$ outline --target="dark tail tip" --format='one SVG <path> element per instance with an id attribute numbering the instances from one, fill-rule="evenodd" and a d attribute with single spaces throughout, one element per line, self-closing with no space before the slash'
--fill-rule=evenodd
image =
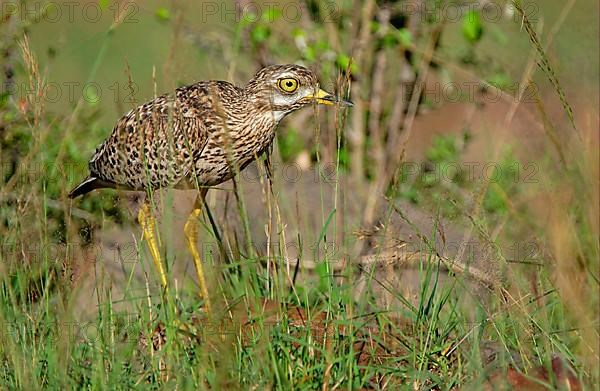
<path id="1" fill-rule="evenodd" d="M 69 198 L 73 199 L 77 197 L 85 194 L 101 186 L 98 179 L 90 176 L 73 189 L 71 191 L 68 195 Z"/>

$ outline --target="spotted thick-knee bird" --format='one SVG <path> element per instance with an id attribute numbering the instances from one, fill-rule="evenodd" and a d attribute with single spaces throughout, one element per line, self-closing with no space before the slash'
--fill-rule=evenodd
<path id="1" fill-rule="evenodd" d="M 202 81 L 177 89 L 174 94 L 163 95 L 130 111 L 117 122 L 111 134 L 98 148 L 89 163 L 89 176 L 69 193 L 69 197 L 74 198 L 100 188 L 117 188 L 142 191 L 150 191 L 165 187 L 184 189 L 196 188 L 200 191 L 184 229 L 188 245 L 193 257 L 206 309 L 210 312 L 210 301 L 196 241 L 198 230 L 197 221 L 200 215 L 204 197 L 208 188 L 226 181 L 271 147 L 277 125 L 286 115 L 311 104 L 351 106 L 351 102 L 339 98 L 320 89 L 316 75 L 307 68 L 297 65 L 275 65 L 260 69 L 244 88 L 225 81 Z M 167 290 L 167 280 L 155 237 L 155 220 L 150 211 L 150 205 L 146 201 L 140 209 L 138 217 L 160 278 L 163 289 Z"/>

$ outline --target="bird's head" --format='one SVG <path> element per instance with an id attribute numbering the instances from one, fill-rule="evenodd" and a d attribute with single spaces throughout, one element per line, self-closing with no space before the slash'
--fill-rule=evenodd
<path id="1" fill-rule="evenodd" d="M 287 114 L 308 105 L 314 104 L 352 106 L 351 102 L 335 96 L 320 89 L 317 77 L 311 70 L 299 65 L 287 64 L 289 65 L 272 65 L 259 70 L 254 77 L 250 80 L 245 89 L 253 103 L 264 107 L 273 112 L 275 118 L 280 119 Z"/>

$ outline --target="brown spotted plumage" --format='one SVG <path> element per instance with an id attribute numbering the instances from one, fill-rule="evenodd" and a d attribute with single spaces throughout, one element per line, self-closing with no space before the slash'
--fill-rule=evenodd
<path id="1" fill-rule="evenodd" d="M 319 90 L 316 76 L 306 68 L 295 65 L 278 65 L 261 69 L 244 89 L 224 81 L 202 81 L 189 86 L 178 88 L 174 94 L 161 96 L 132 110 L 119 120 L 108 139 L 99 147 L 89 163 L 90 176 L 69 194 L 73 198 L 97 188 L 114 187 L 132 190 L 148 190 L 164 187 L 187 188 L 195 186 L 214 186 L 231 178 L 236 169 L 241 170 L 255 158 L 267 150 L 273 141 L 277 124 L 285 115 L 312 103 L 334 102 L 335 98 L 329 95 L 315 98 Z M 278 81 L 292 78 L 298 81 L 298 88 L 292 93 L 280 89 Z"/>
<path id="2" fill-rule="evenodd" d="M 73 198 L 99 188 L 118 188 L 150 191 L 161 187 L 188 188 L 199 188 L 203 198 L 207 187 L 223 183 L 271 147 L 279 121 L 289 113 L 311 104 L 350 105 L 348 101 L 340 100 L 320 89 L 315 74 L 304 67 L 296 65 L 275 65 L 260 69 L 243 89 L 225 81 L 202 81 L 176 90 L 174 94 L 163 95 L 132 110 L 117 122 L 110 136 L 98 148 L 89 163 L 90 176 L 70 192 L 69 197 Z M 149 208 L 146 204 L 140 211 L 140 221 L 165 288 L 166 280 L 153 235 L 154 221 L 149 213 Z M 195 245 L 195 218 L 199 217 L 201 204 L 197 202 L 192 216 L 186 225 L 186 236 L 195 261 L 202 290 L 208 307 L 208 298 Z"/>

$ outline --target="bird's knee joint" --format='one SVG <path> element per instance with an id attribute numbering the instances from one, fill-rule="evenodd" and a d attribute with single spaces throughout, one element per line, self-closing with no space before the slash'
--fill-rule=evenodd
<path id="1" fill-rule="evenodd" d="M 185 225 L 184 228 L 184 232 L 187 238 L 190 239 L 195 239 L 197 235 L 198 231 L 198 227 L 196 221 L 192 220 L 188 220 Z"/>
<path id="2" fill-rule="evenodd" d="M 198 232 L 198 225 L 197 218 L 198 218 L 201 211 L 199 209 L 195 209 L 191 214 L 188 219 L 184 227 L 184 231 L 185 235 L 189 238 L 191 237 L 194 238 L 197 236 Z"/>

